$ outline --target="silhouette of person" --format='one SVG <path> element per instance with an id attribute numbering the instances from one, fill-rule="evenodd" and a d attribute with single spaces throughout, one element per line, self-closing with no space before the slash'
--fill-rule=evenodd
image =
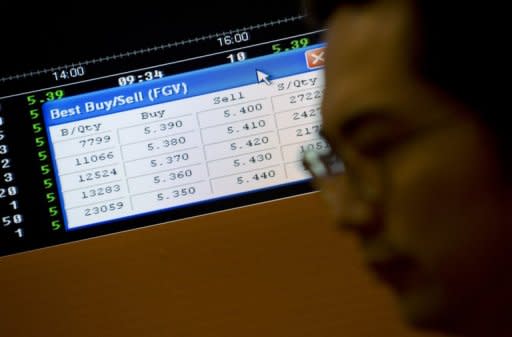
<path id="1" fill-rule="evenodd" d="M 499 17 L 500 9 L 495 3 L 397 0 L 321 1 L 306 4 L 308 16 L 326 27 L 325 95 L 322 105 L 323 135 L 330 146 L 330 151 L 306 153 L 304 163 L 327 202 L 335 221 L 343 228 L 357 234 L 360 239 L 366 262 L 373 273 L 393 290 L 405 320 L 417 327 L 466 336 L 512 336 L 509 308 L 512 302 L 512 260 L 511 255 L 512 225 L 511 130 L 506 118 L 508 111 L 502 78 L 511 60 L 506 60 L 502 51 L 506 42 Z"/>

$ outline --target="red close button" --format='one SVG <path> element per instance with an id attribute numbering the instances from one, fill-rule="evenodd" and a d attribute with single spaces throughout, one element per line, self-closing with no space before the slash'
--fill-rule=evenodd
<path id="1" fill-rule="evenodd" d="M 322 48 L 318 48 L 306 51 L 305 54 L 307 66 L 310 69 L 319 68 L 324 66 L 325 60 L 325 47 L 320 47 Z"/>

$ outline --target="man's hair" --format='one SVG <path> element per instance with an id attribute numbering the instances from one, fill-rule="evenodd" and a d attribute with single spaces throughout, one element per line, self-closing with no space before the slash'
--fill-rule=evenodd
<path id="1" fill-rule="evenodd" d="M 504 90 L 509 88 L 509 65 L 512 60 L 505 55 L 504 48 L 510 39 L 508 27 L 505 27 L 509 19 L 504 3 L 494 1 L 489 4 L 481 1 L 473 1 L 411 0 L 417 10 L 418 20 L 419 55 L 415 62 L 419 74 L 427 80 L 470 108 L 480 120 L 486 124 L 494 135 L 501 153 L 509 171 L 512 166 L 512 126 L 508 122 L 508 94 Z M 367 6 L 382 0 L 305 0 L 305 11 L 308 19 L 316 24 L 324 25 L 332 13 L 342 6 L 360 6 L 362 11 Z"/>

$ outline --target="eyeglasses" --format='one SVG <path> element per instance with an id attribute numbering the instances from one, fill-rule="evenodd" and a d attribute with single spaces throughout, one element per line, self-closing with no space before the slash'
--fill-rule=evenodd
<path id="1" fill-rule="evenodd" d="M 306 151 L 303 155 L 302 162 L 305 169 L 314 179 L 318 179 L 338 175 L 344 172 L 345 167 L 340 157 L 334 152 L 330 146 L 329 146 L 322 150 L 310 150 Z"/>
<path id="2" fill-rule="evenodd" d="M 338 179 L 345 171 L 345 166 L 339 156 L 327 144 L 322 150 L 314 149 L 308 150 L 303 153 L 302 163 L 304 168 L 311 176 L 313 178 L 312 183 L 315 188 L 322 192 L 321 195 L 329 208 L 326 209 L 333 211 L 339 207 L 338 203 L 340 190 L 340 179 Z"/>
<path id="3" fill-rule="evenodd" d="M 347 180 L 354 189 L 362 197 L 368 200 L 375 200 L 378 186 L 382 185 L 383 173 L 382 167 L 377 168 L 377 181 L 375 178 L 362 177 L 360 173 L 347 169 L 340 156 L 328 146 L 322 150 L 316 150 L 314 149 L 306 151 L 303 155 L 302 162 L 304 169 L 312 176 L 314 185 L 325 194 L 330 201 L 336 200 L 335 196 L 338 195 L 339 183 L 341 182 L 337 178 L 343 174 L 347 176 Z"/>

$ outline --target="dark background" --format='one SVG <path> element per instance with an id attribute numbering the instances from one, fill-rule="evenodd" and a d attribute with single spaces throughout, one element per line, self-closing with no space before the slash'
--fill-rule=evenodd
<path id="1" fill-rule="evenodd" d="M 177 5 L 173 2 L 165 5 L 154 1 L 146 1 L 122 6 L 111 3 L 96 4 L 87 2 L 66 4 L 65 8 L 58 8 L 55 3 L 47 3 L 40 5 L 16 4 L 0 4 L 0 34 L 1 38 L 0 57 L 0 76 L 10 75 L 89 59 L 142 48 L 146 48 L 183 39 L 224 31 L 262 22 L 262 18 L 269 21 L 302 13 L 300 1 L 285 0 L 271 2 L 231 2 L 207 3 L 200 2 Z"/>

